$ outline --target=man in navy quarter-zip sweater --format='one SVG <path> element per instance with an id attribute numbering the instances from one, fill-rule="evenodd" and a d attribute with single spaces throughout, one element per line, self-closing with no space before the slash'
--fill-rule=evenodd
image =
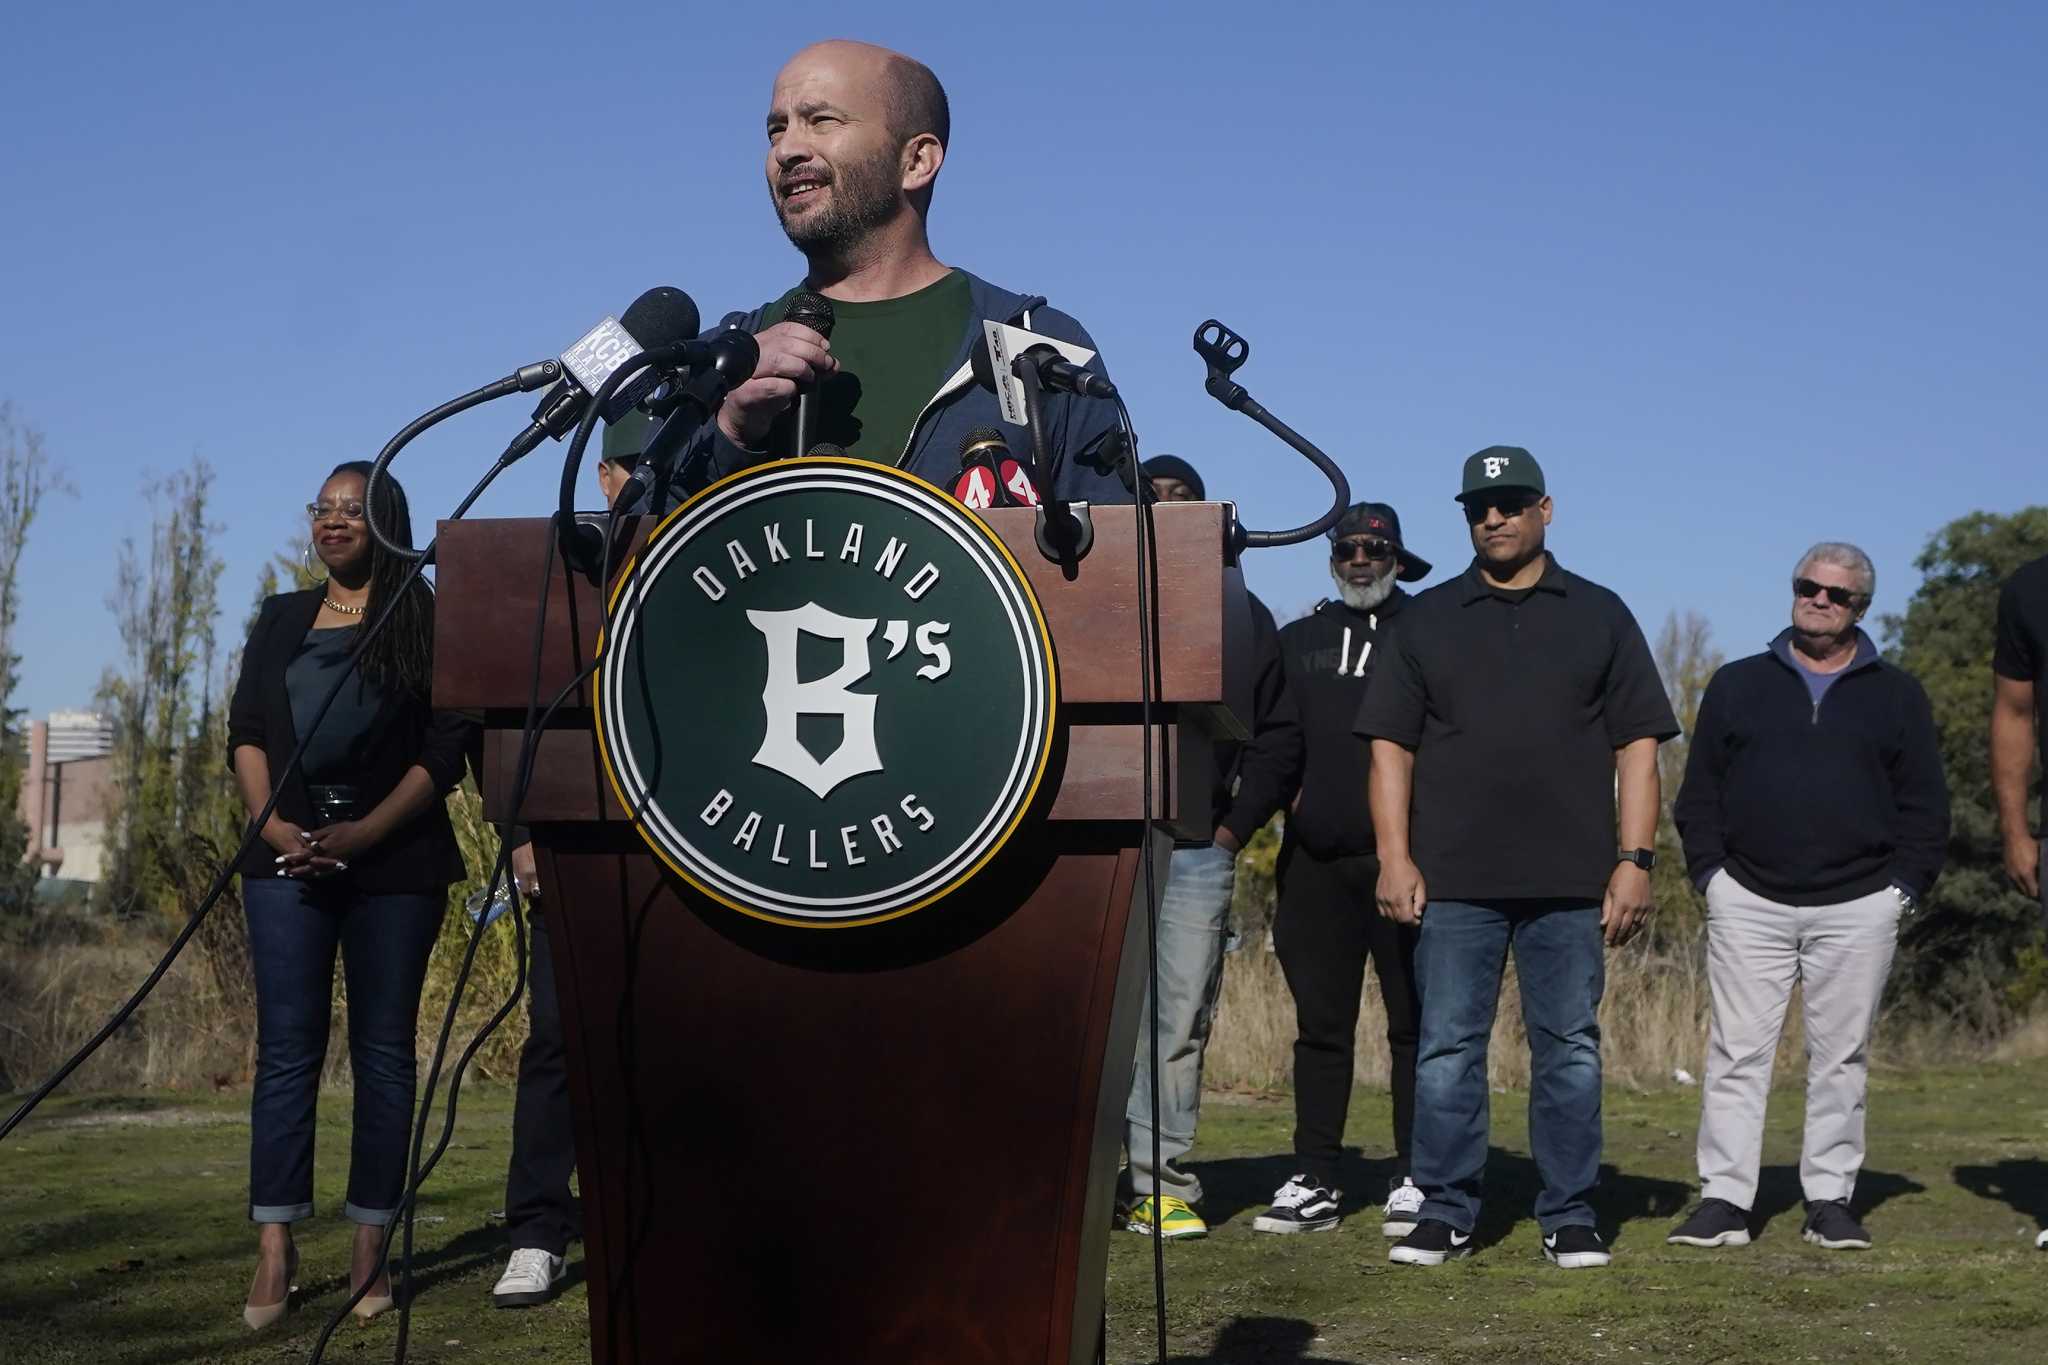
<path id="1" fill-rule="evenodd" d="M 1011 293 L 934 257 L 926 222 L 951 131 L 946 94 L 931 70 L 904 55 L 862 43 L 833 41 L 806 47 L 777 74 L 766 118 L 768 191 L 782 228 L 808 264 L 803 287 L 831 300 L 834 318 L 829 337 L 786 318 L 796 287 L 760 309 L 723 319 L 756 335 L 761 355 L 752 377 L 728 393 L 714 421 L 703 423 L 679 456 L 675 493 L 685 495 L 725 475 L 829 443 L 856 457 L 897 466 L 949 490 L 959 476 L 962 439 L 982 425 L 1024 435 L 1002 423 L 996 394 L 975 382 L 969 358 L 986 321 L 1004 322 L 1094 350 L 1081 324 L 1036 296 Z M 1120 470 L 1117 408 L 1108 400 L 1048 392 L 1044 409 L 1047 453 L 1056 470 L 1054 490 L 1061 498 L 1125 504 L 1134 501 L 1134 471 Z M 795 450 L 798 397 L 812 398 L 802 451 Z M 1103 372 L 1099 356 L 1086 367 Z"/>
<path id="2" fill-rule="evenodd" d="M 1883 661 L 1858 624 L 1874 595 L 1875 567 L 1854 545 L 1824 541 L 1803 555 L 1793 576 L 1792 624 L 1764 652 L 1720 668 L 1704 693 L 1675 810 L 1691 877 L 1706 895 L 1712 1018 L 1697 1149 L 1704 1201 L 1667 1239 L 1674 1244 L 1713 1247 L 1748 1243 L 1772 1063 L 1792 987 L 1800 983 L 1809 1056 L 1801 1181 L 1807 1209 L 1803 1238 L 1828 1249 L 1868 1248 L 1871 1238 L 1849 1208 L 1864 1155 L 1867 1048 L 1902 920 L 1929 891 L 1942 866 L 1949 829 L 1949 799 L 1929 701 L 1914 677 Z"/>
<path id="3" fill-rule="evenodd" d="M 1252 1225 L 1259 1232 L 1288 1233 L 1330 1230 L 1339 1222 L 1338 1168 L 1351 1092 L 1356 1028 L 1367 959 L 1373 963 L 1387 1015 L 1396 1168 L 1389 1183 L 1381 1231 L 1396 1238 L 1411 1232 L 1423 1197 L 1409 1178 L 1419 1011 L 1414 975 L 1415 930 L 1378 915 L 1374 900 L 1379 867 L 1367 796 L 1370 744 L 1353 731 L 1378 644 L 1411 598 L 1397 584 L 1426 578 L 1431 566 L 1404 546 L 1397 511 L 1387 504 L 1361 502 L 1350 507 L 1330 532 L 1330 574 L 1339 594 L 1280 630 L 1279 640 L 1288 686 L 1302 715 L 1303 760 L 1276 870 L 1278 904 L 1273 929 L 1274 947 L 1295 1004 L 1297 1035 L 1293 1050 L 1295 1170 Z"/>

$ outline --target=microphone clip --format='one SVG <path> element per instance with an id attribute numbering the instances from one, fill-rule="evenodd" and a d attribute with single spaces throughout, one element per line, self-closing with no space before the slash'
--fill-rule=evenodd
<path id="1" fill-rule="evenodd" d="M 1230 410 L 1240 410 L 1249 397 L 1249 391 L 1230 377 L 1248 360 L 1249 342 L 1212 317 L 1195 330 L 1193 347 L 1207 365 L 1206 391 Z"/>

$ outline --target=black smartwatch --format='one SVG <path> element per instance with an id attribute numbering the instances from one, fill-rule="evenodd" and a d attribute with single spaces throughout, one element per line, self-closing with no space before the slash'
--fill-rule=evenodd
<path id="1" fill-rule="evenodd" d="M 1653 868 L 1656 858 L 1654 850 L 1641 848 L 1620 851 L 1617 861 L 1631 863 L 1647 872 Z"/>

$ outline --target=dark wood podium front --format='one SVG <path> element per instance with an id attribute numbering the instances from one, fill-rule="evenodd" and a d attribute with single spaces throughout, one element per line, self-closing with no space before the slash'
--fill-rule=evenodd
<path id="1" fill-rule="evenodd" d="M 533 828 L 568 1046 L 595 1362 L 1020 1362 L 1060 1365 L 1097 1359 L 1116 1169 L 1139 1029 L 1146 949 L 1139 860 L 1149 850 L 1162 888 L 1172 832 L 1205 838 L 1217 742 L 1241 733 L 1229 700 L 1246 695 L 1243 584 L 1226 555 L 1223 504 L 1171 504 L 1156 509 L 1156 810 L 1166 831 L 1143 837 L 1134 508 L 1096 509 L 1096 546 L 1071 574 L 1037 554 L 1029 512 L 985 512 L 1033 582 L 1057 651 L 1061 700 L 1052 763 L 1030 816 L 997 858 L 945 901 L 889 923 L 823 931 L 755 921 L 701 895 L 662 866 L 626 819 L 599 766 L 586 693 L 544 735 L 520 820 Z M 545 520 L 442 523 L 439 534 L 436 705 L 484 713 L 486 812 L 507 819 L 532 675 L 532 628 L 547 550 Z M 602 608 L 594 588 L 558 569 L 549 584 L 539 692 L 552 697 L 591 659 Z"/>

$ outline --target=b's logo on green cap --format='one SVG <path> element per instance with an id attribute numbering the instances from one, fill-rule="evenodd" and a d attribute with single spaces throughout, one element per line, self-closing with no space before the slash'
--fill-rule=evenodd
<path id="1" fill-rule="evenodd" d="M 928 484 L 893 469 L 850 459 L 813 458 L 766 465 L 712 486 L 665 519 L 615 590 L 598 679 L 598 729 L 606 770 L 642 836 L 671 869 L 715 900 L 761 919 L 811 926 L 865 925 L 920 909 L 963 884 L 1001 848 L 1029 808 L 1051 750 L 1056 690 L 1053 654 L 1038 604 L 1014 559 L 982 520 Z"/>

